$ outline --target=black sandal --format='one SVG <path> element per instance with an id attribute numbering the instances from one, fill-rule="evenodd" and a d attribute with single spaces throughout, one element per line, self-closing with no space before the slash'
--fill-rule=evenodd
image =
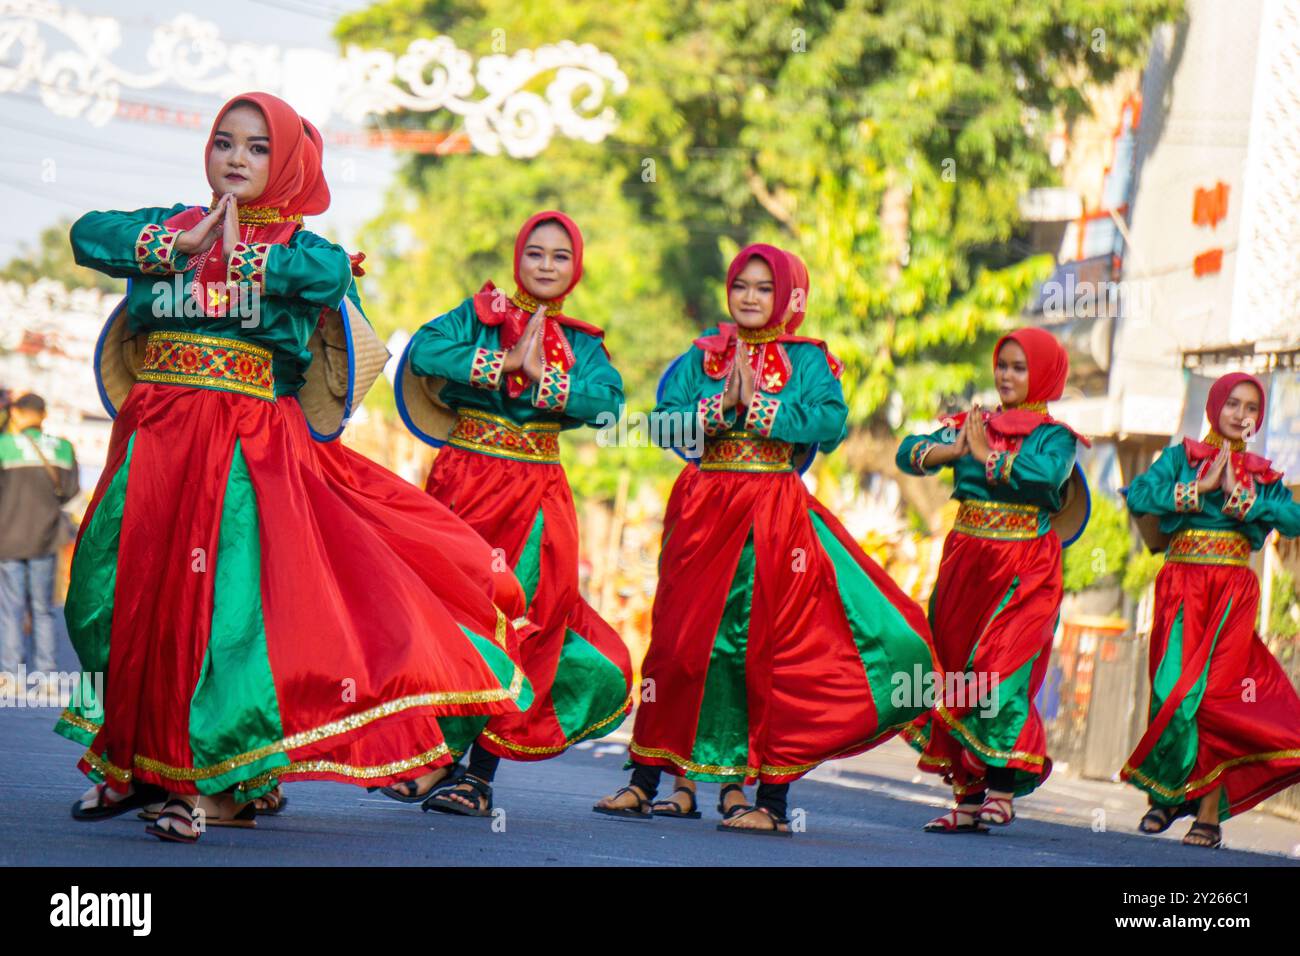
<path id="1" fill-rule="evenodd" d="M 688 794 L 690 798 L 690 805 L 688 810 L 683 810 L 671 799 L 657 801 L 651 804 L 652 815 L 671 818 L 690 819 L 699 819 L 702 815 L 698 808 L 694 790 L 683 786 L 677 786 L 672 793 L 683 792 Z M 663 806 L 667 809 L 657 809 Z"/>
<path id="2" fill-rule="evenodd" d="M 423 812 L 435 811 L 474 817 L 490 816 L 493 808 L 493 797 L 491 784 L 467 773 L 452 783 L 443 782 L 437 785 L 422 803 Z M 487 800 L 485 806 L 470 807 L 450 797 L 450 791 L 468 786 L 477 803 Z"/>
<path id="3" fill-rule="evenodd" d="M 738 815 L 754 809 L 752 805 L 745 803 L 737 804 L 728 809 L 725 804 L 726 794 L 730 791 L 734 790 L 744 795 L 743 786 L 734 783 L 730 783 L 723 786 L 719 792 L 719 800 L 717 809 L 723 820 L 729 820 Z"/>
<path id="4" fill-rule="evenodd" d="M 195 820 L 195 810 L 186 802 L 177 798 L 172 798 L 167 800 L 157 820 L 146 827 L 145 832 L 165 841 L 192 844 L 199 840 L 201 833 Z M 164 829 L 159 825 L 163 819 L 173 820 L 186 825 L 192 830 L 188 836 L 173 829 Z"/>
<path id="5" fill-rule="evenodd" d="M 757 812 L 765 814 L 772 820 L 774 825 L 772 829 L 754 828 L 744 828 L 723 823 L 717 825 L 716 829 L 721 831 L 751 835 L 786 837 L 793 837 L 792 831 L 788 828 L 789 820 L 764 806 L 757 805 L 747 809 L 744 813 Z M 734 819 L 744 814 L 734 814 L 730 819 Z M 782 825 L 785 829 L 781 829 Z"/>
<path id="6" fill-rule="evenodd" d="M 379 788 L 379 792 L 391 799 L 408 804 L 423 803 L 433 794 L 444 787 L 458 782 L 463 773 L 463 769 L 460 764 L 455 764 L 446 777 L 435 782 L 423 792 L 409 793 L 396 789 L 396 785 Z M 402 781 L 398 783 L 413 784 L 413 781 Z"/>
<path id="7" fill-rule="evenodd" d="M 1217 824 L 1212 824 L 1196 821 L 1189 829 L 1182 841 L 1184 845 L 1200 848 L 1209 849 L 1219 848 L 1223 846 L 1221 826 Z M 1213 842 L 1206 843 L 1189 842 L 1189 838 L 1194 835 L 1200 836 Z"/>
<path id="8" fill-rule="evenodd" d="M 250 804 L 253 808 L 256 815 L 275 815 L 283 811 L 287 805 L 289 799 L 283 793 L 281 787 L 277 785 L 261 797 L 255 798 Z M 266 807 L 256 805 L 261 801 L 266 801 Z"/>
<path id="9" fill-rule="evenodd" d="M 1163 806 L 1153 805 L 1141 819 L 1138 826 L 1138 832 L 1148 835 L 1158 835 L 1167 831 L 1178 818 L 1195 813 L 1198 807 L 1195 802 L 1189 801 L 1180 805 L 1174 806 Z M 1157 825 L 1157 829 L 1147 829 L 1146 825 L 1150 821 Z"/>
<path id="10" fill-rule="evenodd" d="M 594 812 L 615 817 L 650 820 L 654 816 L 651 803 L 629 785 L 621 788 L 612 795 L 613 799 L 630 792 L 638 801 L 636 808 L 624 808 L 602 807 L 596 804 L 592 808 Z"/>
<path id="11" fill-rule="evenodd" d="M 80 821 L 92 821 L 112 818 L 133 809 L 142 808 L 166 800 L 166 792 L 161 788 L 147 784 L 135 784 L 131 794 L 118 801 L 111 803 L 103 803 L 104 795 L 107 788 L 105 783 L 96 784 L 98 805 L 88 808 L 81 807 L 83 799 L 79 799 L 72 804 L 71 814 L 74 819 Z"/>

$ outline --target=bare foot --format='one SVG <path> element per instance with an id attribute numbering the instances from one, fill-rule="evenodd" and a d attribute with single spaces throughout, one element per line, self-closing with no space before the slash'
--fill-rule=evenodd
<path id="1" fill-rule="evenodd" d="M 389 787 L 383 789 L 393 791 L 405 797 L 411 798 L 427 796 L 437 784 L 448 777 L 456 765 L 452 764 L 447 766 L 438 768 L 411 780 L 397 782 Z"/>
<path id="2" fill-rule="evenodd" d="M 102 783 L 94 785 L 81 796 L 81 809 L 87 811 L 102 806 L 107 807 L 117 803 L 133 794 L 135 789 L 129 784 L 125 792 L 113 791 Z"/>
<path id="3" fill-rule="evenodd" d="M 769 830 L 776 830 L 787 833 L 790 829 L 788 823 L 780 822 L 772 812 L 763 807 L 756 806 L 743 811 L 725 821 L 720 825 L 737 829 Z"/>
<path id="4" fill-rule="evenodd" d="M 474 810 L 481 811 L 486 810 L 488 798 L 477 791 L 471 784 L 464 781 L 446 789 L 440 796 Z M 489 781 L 479 781 L 485 784 L 490 785 Z M 474 777 L 475 781 L 481 778 Z"/>
<path id="5" fill-rule="evenodd" d="M 625 809 L 636 810 L 644 802 L 650 798 L 641 788 L 634 785 L 630 786 L 618 793 L 601 798 L 596 804 L 597 808 L 618 810 Z"/>
<path id="6" fill-rule="evenodd" d="M 167 802 L 178 801 L 190 808 L 191 814 L 191 820 L 187 822 L 178 819 L 164 812 L 152 825 L 158 829 L 169 832 L 186 839 L 193 839 L 201 830 L 201 816 L 197 822 L 193 815 L 199 799 L 198 795 L 167 793 Z"/>

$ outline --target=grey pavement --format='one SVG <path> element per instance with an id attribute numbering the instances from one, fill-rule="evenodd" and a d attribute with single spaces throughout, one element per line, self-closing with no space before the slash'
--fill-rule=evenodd
<path id="1" fill-rule="evenodd" d="M 636 821 L 607 818 L 590 812 L 593 800 L 625 782 L 623 746 L 607 740 L 584 745 L 559 758 L 536 764 L 504 762 L 498 775 L 497 804 L 505 812 L 493 821 L 432 814 L 350 786 L 325 783 L 288 784 L 289 804 L 280 816 L 260 818 L 256 830 L 210 829 L 196 846 L 165 844 L 148 837 L 133 814 L 94 823 L 73 822 L 68 809 L 87 783 L 75 769 L 79 748 L 49 731 L 56 715 L 52 710 L 4 709 L 0 711 L 0 802 L 12 811 L 0 816 L 0 865 L 336 865 L 492 865 L 669 866 L 694 865 L 893 866 L 897 865 L 1170 866 L 1298 866 L 1300 858 L 1238 850 L 1204 851 L 1182 847 L 1173 836 L 1151 839 L 1130 832 L 1136 817 L 1125 809 L 1107 810 L 1108 829 L 1098 833 L 1089 825 L 1095 805 L 1091 793 L 1038 794 L 1019 803 L 1020 817 L 1011 827 L 985 835 L 937 836 L 920 832 L 920 825 L 943 808 L 942 791 L 928 782 L 890 776 L 890 763 L 907 755 L 876 752 L 864 759 L 875 772 L 823 770 L 792 788 L 791 810 L 800 810 L 806 829 L 788 840 L 716 832 L 716 785 L 700 785 L 705 819 Z"/>
<path id="2" fill-rule="evenodd" d="M 503 762 L 496 783 L 497 818 L 471 819 L 424 812 L 355 787 L 328 783 L 288 784 L 289 804 L 281 815 L 260 818 L 256 830 L 210 829 L 196 846 L 165 844 L 147 836 L 133 813 L 95 823 L 73 822 L 68 810 L 88 784 L 75 767 L 82 748 L 52 733 L 56 709 L 0 708 L 0 803 L 10 811 L 0 816 L 0 865 L 224 865 L 247 866 L 304 865 L 577 865 L 1008 866 L 1300 866 L 1300 824 L 1257 810 L 1225 824 L 1226 850 L 1208 851 L 1180 846 L 1185 820 L 1157 839 L 1133 832 L 1145 800 L 1133 787 L 1056 772 L 1036 794 L 1017 802 L 1017 822 L 986 835 L 937 835 L 921 833 L 920 825 L 946 808 L 946 792 L 936 776 L 918 773 L 911 749 L 897 739 L 859 757 L 827 764 L 792 786 L 790 808 L 802 829 L 791 840 L 717 832 L 716 784 L 700 784 L 703 820 L 621 820 L 592 813 L 593 800 L 625 784 L 626 728 L 601 741 L 585 742 L 559 758 L 538 763 Z M 76 667 L 66 641 L 60 653 L 60 667 Z"/>

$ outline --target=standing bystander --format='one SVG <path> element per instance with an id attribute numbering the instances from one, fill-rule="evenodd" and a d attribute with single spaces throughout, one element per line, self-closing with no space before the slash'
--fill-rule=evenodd
<path id="1" fill-rule="evenodd" d="M 29 393 L 10 402 L 8 427 L 0 436 L 0 691 L 15 678 L 24 661 L 23 623 L 30 607 L 34 670 L 46 675 L 55 669 L 55 639 L 53 609 L 55 558 L 58 550 L 68 539 L 61 506 L 78 493 L 79 485 L 75 453 L 70 442 L 42 431 L 46 408 L 43 398 Z"/>

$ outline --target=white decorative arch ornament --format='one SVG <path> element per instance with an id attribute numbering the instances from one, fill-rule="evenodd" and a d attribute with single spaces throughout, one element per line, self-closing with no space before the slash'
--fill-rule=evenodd
<path id="1" fill-rule="evenodd" d="M 223 41 L 216 24 L 185 13 L 154 27 L 140 71 L 119 66 L 110 58 L 122 41 L 122 24 L 112 17 L 89 15 L 46 0 L 0 0 L 0 95 L 35 92 L 49 111 L 102 127 L 117 115 L 123 91 L 168 87 L 223 99 L 244 90 L 258 89 L 284 96 L 322 125 L 333 114 L 354 122 L 399 111 L 426 112 L 445 110 L 463 118 L 463 129 L 476 151 L 522 158 L 537 156 L 557 134 L 595 144 L 610 135 L 618 121 L 605 96 L 625 94 L 629 82 L 613 57 L 591 45 L 564 41 L 529 50 L 475 57 L 444 36 L 413 40 L 403 54 L 349 46 L 341 57 L 319 50 Z M 527 89 L 552 73 L 542 93 Z M 52 49 L 47 37 L 65 41 Z"/>

